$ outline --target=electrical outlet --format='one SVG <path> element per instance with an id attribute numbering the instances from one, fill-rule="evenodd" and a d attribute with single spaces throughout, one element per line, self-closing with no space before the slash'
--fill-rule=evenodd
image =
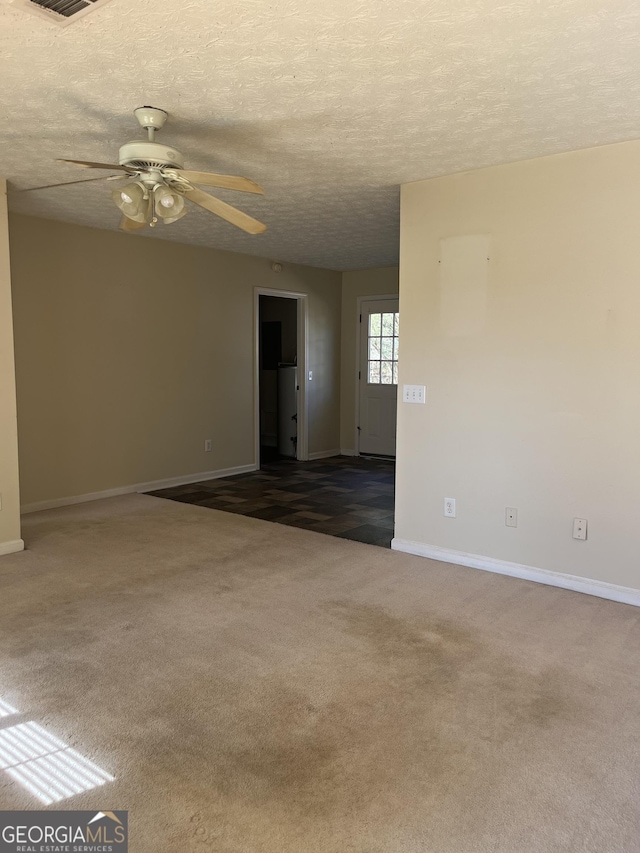
<path id="1" fill-rule="evenodd" d="M 587 519 L 574 518 L 573 523 L 573 538 L 579 540 L 587 540 Z"/>
<path id="2" fill-rule="evenodd" d="M 407 403 L 424 404 L 426 400 L 426 386 L 422 385 L 403 385 L 403 402 Z"/>
<path id="3" fill-rule="evenodd" d="M 456 518 L 456 500 L 453 498 L 444 498 L 444 517 Z"/>
<path id="4" fill-rule="evenodd" d="M 205 452 L 211 452 L 212 450 L 212 442 L 210 439 L 206 439 L 204 443 L 204 448 Z"/>
<path id="5" fill-rule="evenodd" d="M 510 507 L 505 508 L 505 525 L 508 527 L 516 528 L 517 524 L 518 512 L 516 508 Z"/>

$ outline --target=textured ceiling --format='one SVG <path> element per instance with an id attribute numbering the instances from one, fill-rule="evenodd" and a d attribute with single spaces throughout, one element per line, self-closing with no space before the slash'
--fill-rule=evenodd
<path id="1" fill-rule="evenodd" d="M 342 270 L 396 264 L 400 183 L 488 165 L 640 137 L 640 4 L 635 0 L 225 0 L 114 0 L 63 30 L 0 0 L 0 171 L 15 189 L 96 175 L 53 162 L 57 156 L 115 162 L 120 143 L 141 136 L 131 110 L 144 103 L 162 107 L 171 115 L 159 139 L 182 150 L 189 168 L 245 175 L 264 185 L 265 198 L 219 191 L 220 196 L 269 224 L 266 234 L 251 237 L 195 207 L 180 222 L 148 232 L 151 236 Z M 119 214 L 110 200 L 108 183 L 11 195 L 12 210 L 110 229 L 118 226 Z"/>

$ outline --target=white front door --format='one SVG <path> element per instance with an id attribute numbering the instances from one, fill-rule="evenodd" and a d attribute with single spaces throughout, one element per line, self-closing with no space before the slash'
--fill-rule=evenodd
<path id="1" fill-rule="evenodd" d="M 397 388 L 398 375 L 399 307 L 398 299 L 363 300 L 360 321 L 359 407 L 359 452 L 395 456 Z"/>

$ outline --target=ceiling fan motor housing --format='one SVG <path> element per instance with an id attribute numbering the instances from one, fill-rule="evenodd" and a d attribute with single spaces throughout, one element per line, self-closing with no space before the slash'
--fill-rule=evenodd
<path id="1" fill-rule="evenodd" d="M 184 168 L 184 159 L 181 153 L 172 148 L 159 143 L 143 141 L 135 141 L 124 144 L 119 150 L 119 165 L 128 166 L 136 170 L 160 170 L 166 168 Z"/>

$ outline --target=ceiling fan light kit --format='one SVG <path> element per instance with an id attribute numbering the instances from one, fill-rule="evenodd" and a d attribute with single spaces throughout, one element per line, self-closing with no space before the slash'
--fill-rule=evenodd
<path id="1" fill-rule="evenodd" d="M 182 218 L 188 211 L 185 199 L 191 202 L 251 234 L 263 233 L 268 226 L 236 208 L 197 188 L 196 184 L 259 194 L 263 194 L 262 187 L 247 178 L 203 172 L 184 170 L 184 158 L 178 150 L 155 141 L 155 133 L 164 126 L 168 115 L 164 110 L 149 106 L 143 106 L 133 111 L 141 127 L 147 131 L 148 139 L 144 141 L 130 141 L 119 148 L 118 165 L 88 161 L 60 160 L 83 168 L 105 170 L 117 173 L 103 179 L 129 178 L 130 182 L 112 192 L 112 199 L 123 215 L 120 228 L 126 231 L 138 230 L 147 226 L 154 227 L 160 219 L 164 224 L 170 224 Z M 33 190 L 65 185 L 56 184 L 28 189 Z M 79 183 L 72 180 L 69 184 Z"/>
<path id="2" fill-rule="evenodd" d="M 153 192 L 155 217 L 160 217 L 165 224 L 171 224 L 186 215 L 187 210 L 184 197 L 178 193 L 171 190 L 167 185 L 158 185 Z"/>
<path id="3" fill-rule="evenodd" d="M 126 217 L 138 222 L 146 222 L 149 210 L 149 196 L 147 191 L 142 183 L 133 182 L 112 192 L 112 198 L 117 206 Z"/>

